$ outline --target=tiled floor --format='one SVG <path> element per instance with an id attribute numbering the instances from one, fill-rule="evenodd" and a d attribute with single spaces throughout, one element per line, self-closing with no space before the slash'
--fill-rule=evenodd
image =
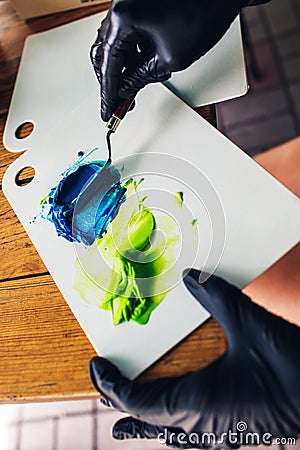
<path id="1" fill-rule="evenodd" d="M 269 4 L 257 7 L 247 8 L 243 15 L 245 27 L 258 65 L 261 73 L 261 77 L 255 77 L 251 65 L 250 52 L 246 51 L 248 58 L 248 66 L 250 90 L 246 96 L 218 105 L 217 109 L 219 129 L 250 155 L 254 155 L 296 136 L 300 135 L 300 0 L 272 0 Z"/>
<path id="2" fill-rule="evenodd" d="M 270 5 L 248 8 L 243 16 L 262 76 L 259 80 L 253 76 L 253 71 L 249 68 L 250 91 L 245 97 L 222 103 L 217 107 L 219 128 L 251 156 L 286 140 L 300 134 L 300 0 L 272 0 Z M 157 450 L 163 448 L 160 444 L 154 441 L 131 442 L 111 440 L 110 429 L 113 423 L 123 415 L 104 407 L 95 401 L 82 401 L 80 402 L 71 402 L 23 405 L 8 405 L 0 406 L 0 450 L 128 450 Z M 293 450 L 300 449 L 300 444 L 289 448 Z M 279 450 L 277 446 L 271 448 Z"/>
<path id="3" fill-rule="evenodd" d="M 118 441 L 111 438 L 111 426 L 124 415 L 102 405 L 96 401 L 75 401 L 70 402 L 18 405 L 4 405 L 0 407 L 0 450 L 142 450 L 160 450 L 167 448 L 155 440 L 144 440 Z M 286 446 L 284 450 L 300 450 L 300 441 L 297 445 Z M 265 450 L 270 447 L 246 447 L 242 450 Z M 273 445 L 271 450 L 283 450 L 282 446 Z"/>

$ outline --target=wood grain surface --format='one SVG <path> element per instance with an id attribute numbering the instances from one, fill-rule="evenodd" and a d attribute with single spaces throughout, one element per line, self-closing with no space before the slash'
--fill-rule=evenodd
<path id="1" fill-rule="evenodd" d="M 93 348 L 83 333 L 78 323 L 49 275 L 43 275 L 0 283 L 1 337 L 1 368 L 0 373 L 1 401 L 34 401 L 78 398 L 92 396 L 96 394 L 89 380 L 87 368 L 89 360 L 95 355 Z M 215 359 L 225 348 L 225 342 L 215 321 L 209 320 L 205 325 L 185 339 L 184 343 L 179 345 L 168 353 L 142 375 L 140 379 L 149 379 L 183 373 L 189 370 L 195 370 L 206 365 Z"/>
<path id="2" fill-rule="evenodd" d="M 57 288 L 16 216 L 0 189 L 0 324 L 0 403 L 74 399 L 98 396 L 89 380 L 87 367 L 89 360 L 96 354 Z M 6 168 L 22 153 L 10 153 L 4 149 L 2 141 L 3 131 L 25 38 L 30 34 L 52 28 L 106 9 L 109 3 L 35 19 L 26 22 L 19 19 L 7 1 L 0 1 L 0 132 L 1 136 L 0 151 L 0 177 L 1 181 Z M 215 359 L 225 351 L 226 344 L 223 332 L 214 320 L 209 319 L 206 323 L 168 353 L 142 375 L 140 379 L 149 379 L 180 374 L 203 367 Z M 210 106 L 196 110 L 215 125 L 214 107 Z"/>

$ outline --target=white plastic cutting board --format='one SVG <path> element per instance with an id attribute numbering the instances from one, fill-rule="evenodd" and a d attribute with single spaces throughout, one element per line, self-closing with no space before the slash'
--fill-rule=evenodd
<path id="1" fill-rule="evenodd" d="M 169 199 L 176 190 L 184 190 L 184 204 L 191 210 L 191 216 L 198 219 L 197 225 L 199 250 L 195 247 L 185 254 L 186 264 L 210 270 L 220 261 L 217 272 L 240 287 L 244 287 L 299 241 L 300 219 L 300 200 L 279 183 L 232 143 L 162 85 L 152 85 L 143 90 L 138 96 L 136 108 L 128 115 L 113 138 L 113 160 L 125 168 L 125 174 L 135 173 L 145 176 L 145 187 L 161 190 L 162 204 L 158 205 L 168 211 L 171 202 L 164 202 L 164 194 L 169 191 Z M 87 151 L 99 146 L 95 158 L 105 159 L 107 155 L 105 148 L 105 127 L 97 120 L 98 98 L 92 93 L 48 132 L 40 133 L 37 123 L 34 138 L 26 140 L 31 148 L 15 161 L 6 172 L 3 183 L 4 192 L 70 306 L 98 353 L 107 357 L 117 364 L 129 377 L 134 377 L 142 371 L 205 320 L 208 316 L 188 292 L 182 283 L 175 287 L 153 313 L 149 322 L 145 327 L 129 322 L 114 328 L 111 322 L 110 313 L 86 304 L 73 289 L 75 246 L 57 237 L 51 224 L 40 219 L 31 222 L 38 212 L 40 201 L 58 181 L 59 174 L 76 161 L 78 150 Z M 35 167 L 36 175 L 32 182 L 24 187 L 17 187 L 15 177 L 19 170 L 28 165 Z M 135 156 L 120 163 L 116 160 L 127 155 Z M 182 240 L 189 238 L 183 225 Z M 6 144 L 11 141 L 6 128 Z"/>
<path id="2" fill-rule="evenodd" d="M 4 138 L 6 148 L 18 151 L 33 145 L 37 136 L 44 133 L 61 122 L 65 116 L 91 94 L 99 97 L 99 87 L 89 59 L 89 49 L 95 38 L 97 29 L 106 13 L 101 13 L 54 29 L 33 35 L 27 38 L 24 49 L 9 113 Z M 220 101 L 245 94 L 247 90 L 247 82 L 244 62 L 239 19 L 237 18 L 221 41 L 206 55 L 188 69 L 180 73 L 174 74 L 172 79 L 165 84 L 191 106 L 199 106 Z M 18 141 L 15 136 L 15 131 L 20 124 L 32 120 L 38 128 L 38 133 L 32 134 L 28 141 Z"/>

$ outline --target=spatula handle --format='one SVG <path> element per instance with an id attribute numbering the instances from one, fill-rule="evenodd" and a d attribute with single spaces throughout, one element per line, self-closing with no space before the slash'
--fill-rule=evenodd
<path id="1" fill-rule="evenodd" d="M 106 126 L 111 132 L 115 132 L 119 124 L 129 110 L 135 98 L 135 95 L 132 96 L 126 99 L 121 100 L 115 109 L 112 115 L 108 121 L 106 125 Z"/>

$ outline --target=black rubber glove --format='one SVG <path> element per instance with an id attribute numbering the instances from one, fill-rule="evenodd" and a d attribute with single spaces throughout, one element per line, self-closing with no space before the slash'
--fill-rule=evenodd
<path id="1" fill-rule="evenodd" d="M 245 433 L 258 433 L 261 444 L 271 443 L 271 437 L 295 437 L 300 435 L 300 328 L 270 313 L 254 303 L 239 290 L 218 277 L 212 276 L 203 284 L 198 283 L 199 271 L 191 270 L 184 280 L 187 287 L 194 296 L 211 314 L 218 322 L 225 332 L 228 340 L 228 350 L 223 356 L 204 369 L 181 376 L 166 378 L 144 383 L 129 380 L 122 375 L 117 368 L 105 359 L 97 357 L 90 362 L 90 376 L 95 387 L 104 397 L 106 404 L 133 416 L 119 420 L 113 427 L 113 436 L 118 439 L 131 438 L 166 438 L 167 444 L 185 448 L 217 448 L 236 447 L 240 444 L 247 444 Z M 208 439 L 203 433 L 213 433 L 217 440 L 226 442 L 221 444 Z M 193 435 L 179 435 L 183 433 L 197 433 L 199 440 Z M 237 436 L 232 436 L 232 432 L 238 432 Z M 189 437 L 193 439 L 191 444 Z"/>
<path id="2" fill-rule="evenodd" d="M 216 44 L 225 33 L 242 8 L 248 4 L 250 0 L 114 0 L 107 16 L 101 24 L 96 41 L 91 50 L 91 58 L 96 74 L 101 85 L 101 116 L 104 121 L 108 120 L 120 97 L 127 98 L 149 83 L 167 80 L 173 71 L 179 71 L 186 68 L 202 56 Z"/>

